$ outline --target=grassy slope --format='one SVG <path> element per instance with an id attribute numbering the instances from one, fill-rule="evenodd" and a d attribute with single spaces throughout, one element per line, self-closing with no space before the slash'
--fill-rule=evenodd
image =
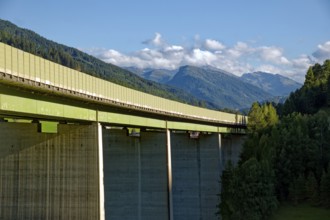
<path id="1" fill-rule="evenodd" d="M 307 204 L 303 204 L 295 206 L 288 204 L 283 204 L 285 205 L 281 205 L 277 212 L 269 219 L 272 220 L 330 220 L 330 209 L 327 209 L 316 207 L 311 206 Z"/>

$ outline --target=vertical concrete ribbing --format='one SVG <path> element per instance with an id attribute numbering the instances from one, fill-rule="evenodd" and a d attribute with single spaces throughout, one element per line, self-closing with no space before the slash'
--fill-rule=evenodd
<path id="1" fill-rule="evenodd" d="M 215 214 L 218 211 L 216 207 L 219 203 L 217 195 L 220 193 L 219 156 L 219 138 L 218 134 L 203 134 L 197 139 L 190 139 L 188 134 L 178 133 L 172 133 L 172 150 L 173 172 L 173 197 L 174 219 L 197 219 L 195 220 L 205 219 L 209 220 L 218 218 Z"/>
<path id="2" fill-rule="evenodd" d="M 138 217 L 137 215 L 138 220 L 141 220 L 142 214 L 142 198 L 141 193 L 142 195 L 141 189 L 142 191 L 142 187 L 141 172 L 142 174 L 141 167 L 141 148 L 139 139 L 135 138 L 134 140 L 136 148 L 137 148 L 137 160 L 138 178 L 138 198 L 137 196 L 138 204 Z"/>
<path id="3" fill-rule="evenodd" d="M 219 138 L 218 134 L 205 134 L 199 139 L 200 149 L 200 165 L 201 163 L 200 170 L 201 176 L 200 178 L 201 182 L 200 186 L 201 198 L 201 219 L 205 219 L 209 220 L 213 219 L 217 219 L 217 216 L 214 214 L 218 211 L 217 206 L 219 202 L 218 194 L 220 193 L 220 183 L 219 162 L 220 164 L 219 157 Z"/>
<path id="4" fill-rule="evenodd" d="M 141 132 L 141 137 L 129 137 L 125 130 L 109 129 L 111 130 L 104 130 L 104 155 L 105 205 L 105 214 L 107 220 L 118 219 L 136 219 L 140 218 L 145 220 L 160 219 L 168 220 L 168 187 L 166 146 L 166 136 L 165 132 Z"/>
<path id="5" fill-rule="evenodd" d="M 197 153 L 197 147 L 196 140 L 190 139 L 188 133 L 173 133 L 171 134 L 172 160 L 173 186 L 173 215 L 174 219 L 187 220 L 199 219 L 200 213 L 199 183 Z"/>
<path id="6" fill-rule="evenodd" d="M 104 129 L 103 134 L 104 145 L 103 149 L 104 167 L 104 181 L 105 203 L 105 215 L 107 220 L 116 219 L 124 220 L 127 219 L 135 219 L 138 215 L 138 184 L 137 153 L 134 142 L 135 138 L 128 137 L 126 131 L 113 129 L 108 130 Z"/>
<path id="7" fill-rule="evenodd" d="M 97 139 L 94 125 L 59 125 L 59 134 L 46 134 L 38 133 L 35 124 L 6 123 L 0 123 L 0 171 L 1 192 L 0 203 L 0 219 L 100 219 L 99 190 L 98 166 Z"/>

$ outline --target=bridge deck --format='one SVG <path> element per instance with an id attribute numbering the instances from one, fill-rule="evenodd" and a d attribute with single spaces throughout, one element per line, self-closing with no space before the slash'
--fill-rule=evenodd
<path id="1" fill-rule="evenodd" d="M 22 112 L 28 106 L 35 106 L 39 105 L 39 109 L 35 113 L 40 113 L 41 109 L 53 109 L 53 114 L 60 116 L 61 114 L 57 109 L 69 110 L 76 113 L 69 117 L 75 118 L 75 114 L 85 110 L 86 120 L 103 120 L 106 122 L 135 120 L 139 120 L 144 124 L 146 119 L 159 127 L 165 119 L 168 120 L 177 121 L 172 123 L 178 126 L 177 122 L 183 121 L 196 124 L 226 127 L 245 128 L 247 120 L 245 116 L 206 109 L 189 105 L 158 97 L 118 85 L 86 74 L 63 66 L 4 44 L 0 42 L 0 83 L 4 85 L 1 92 L 2 102 L 5 100 L 14 102 L 25 103 L 21 110 Z M 18 95 L 13 98 L 6 94 L 7 86 L 20 88 L 21 94 L 25 89 L 25 96 L 31 96 L 31 91 L 44 96 L 43 100 L 34 100 L 29 97 L 20 97 L 23 95 Z M 78 100 L 82 103 L 89 103 L 90 109 L 81 106 L 75 107 L 69 103 L 59 106 L 50 100 L 52 95 L 53 97 L 65 97 L 70 100 Z M 6 106 L 2 105 L 2 111 L 8 111 L 15 110 L 8 108 L 8 102 Z M 11 108 L 19 108 L 21 107 L 17 104 Z"/>

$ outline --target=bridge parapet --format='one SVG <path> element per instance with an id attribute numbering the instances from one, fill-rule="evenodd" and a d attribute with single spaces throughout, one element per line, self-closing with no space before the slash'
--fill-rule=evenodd
<path id="1" fill-rule="evenodd" d="M 101 105 L 110 105 L 125 109 L 131 109 L 140 112 L 144 112 L 164 116 L 168 116 L 172 117 L 217 124 L 225 126 L 245 128 L 247 121 L 247 117 L 242 115 L 226 113 L 193 106 L 162 98 L 148 94 L 112 83 L 66 67 L 23 51 L 2 43 L 0 43 L 0 82 L 4 84 L 8 84 L 50 94 L 58 94 L 67 96 L 78 99 L 82 99 L 98 103 Z"/>

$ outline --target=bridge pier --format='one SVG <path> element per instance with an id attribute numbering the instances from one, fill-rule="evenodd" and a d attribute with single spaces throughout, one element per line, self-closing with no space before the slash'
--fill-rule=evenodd
<path id="1" fill-rule="evenodd" d="M 220 164 L 219 151 L 219 139 L 217 134 L 212 134 L 202 135 L 197 139 L 191 139 L 187 134 L 181 133 L 172 133 L 172 153 L 173 175 L 173 193 L 174 219 L 216 219 L 215 213 L 217 212 L 218 197 L 217 195 L 220 191 L 220 175 L 219 168 Z"/>
<path id="2" fill-rule="evenodd" d="M 171 130 L 142 130 L 139 137 L 128 136 L 126 130 L 114 129 L 105 129 L 98 123 L 81 125 L 75 124 L 58 124 L 58 133 L 40 133 L 40 126 L 36 123 L 18 123 L 0 122 L 0 219 L 98 219 L 102 220 L 123 219 L 218 219 L 215 215 L 217 211 L 218 198 L 221 188 L 219 181 L 222 170 L 228 160 L 237 162 L 243 141 L 242 137 L 237 135 L 222 135 L 218 133 L 201 134 L 198 138 L 191 138 L 187 132 Z"/>
<path id="3" fill-rule="evenodd" d="M 106 219 L 156 219 L 168 219 L 168 198 L 166 140 L 166 136 L 165 132 L 141 132 L 139 137 L 130 137 L 125 130 L 111 129 L 103 131 L 104 141 L 104 166 L 105 206 Z"/>
<path id="4" fill-rule="evenodd" d="M 220 180 L 222 169 L 228 159 L 236 163 L 241 143 L 241 136 L 231 136 L 221 137 L 220 133 L 203 134 L 197 139 L 190 138 L 188 133 L 168 130 L 158 131 L 149 131 L 141 132 L 139 137 L 128 136 L 126 130 L 110 129 L 103 130 L 104 150 L 104 163 L 105 213 L 106 219 L 185 219 L 217 219 L 216 213 L 219 200 L 218 195 L 221 189 Z"/>
<path id="5" fill-rule="evenodd" d="M 38 124 L 32 123 L 11 123 L 1 122 L 0 128 L 0 219 L 89 219 L 91 220 L 100 219 L 100 191 L 98 141 L 98 124 L 86 125 L 80 125 L 58 124 L 58 134 L 38 133 Z"/>

